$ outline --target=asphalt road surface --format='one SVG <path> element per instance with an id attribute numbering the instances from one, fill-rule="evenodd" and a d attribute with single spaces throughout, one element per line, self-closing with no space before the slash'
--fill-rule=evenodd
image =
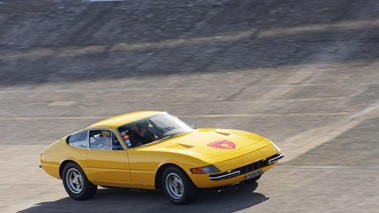
<path id="1" fill-rule="evenodd" d="M 302 1 L 298 0 L 241 0 L 237 1 L 219 0 L 176 1 L 150 0 L 142 1 L 0 0 L 0 212 L 145 212 L 296 212 L 379 212 L 379 168 L 378 163 L 379 150 L 379 2 L 375 0 Z M 169 110 L 188 123 L 195 122 L 197 127 L 233 128 L 256 132 L 274 141 L 287 156 L 255 184 L 238 185 L 221 191 L 203 191 L 192 205 L 175 206 L 160 192 L 119 189 L 100 189 L 93 199 L 79 202 L 68 198 L 61 181 L 50 177 L 39 168 L 39 156 L 44 147 L 63 136 L 104 118 L 137 110 Z"/>

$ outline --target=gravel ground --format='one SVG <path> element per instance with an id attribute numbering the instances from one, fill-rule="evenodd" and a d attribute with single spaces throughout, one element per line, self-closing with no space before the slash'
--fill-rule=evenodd
<path id="1" fill-rule="evenodd" d="M 337 64 L 355 61 L 369 63 L 379 56 L 378 40 L 379 26 L 378 14 L 379 4 L 374 0 L 353 1 L 349 0 L 308 2 L 296 0 L 282 1 L 278 0 L 252 1 L 211 0 L 205 1 L 128 1 L 100 2 L 60 0 L 40 1 L 13 0 L 4 2 L 0 6 L 0 84 L 3 89 L 16 85 L 38 85 L 55 82 L 67 82 L 96 81 L 100 79 L 107 79 L 111 80 L 131 77 L 191 73 L 217 72 L 222 73 L 245 69 L 270 68 L 278 68 L 292 66 L 305 66 L 318 63 Z"/>

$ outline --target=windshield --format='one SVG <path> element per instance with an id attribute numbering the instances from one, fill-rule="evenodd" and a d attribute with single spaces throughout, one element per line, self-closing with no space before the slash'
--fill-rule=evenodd
<path id="1" fill-rule="evenodd" d="M 145 119 L 139 120 L 135 122 L 126 124 L 118 128 L 118 130 L 128 147 L 133 147 L 138 146 L 149 143 L 153 141 L 165 139 L 171 137 L 185 133 L 193 130 L 194 129 L 178 118 L 168 113 L 160 114 Z"/>

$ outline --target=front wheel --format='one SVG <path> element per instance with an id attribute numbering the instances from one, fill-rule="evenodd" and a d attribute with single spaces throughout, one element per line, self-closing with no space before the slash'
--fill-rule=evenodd
<path id="1" fill-rule="evenodd" d="M 87 178 L 81 167 L 74 163 L 69 163 L 64 167 L 63 172 L 62 179 L 64 187 L 66 191 L 70 197 L 76 200 L 83 200 L 88 199 L 94 196 L 97 190 L 97 185 L 93 185 Z"/>
<path id="2" fill-rule="evenodd" d="M 197 189 L 196 187 L 189 178 L 186 173 L 182 171 L 182 170 L 176 167 L 169 167 L 164 171 L 162 180 L 163 190 L 166 195 L 170 200 L 172 202 L 175 204 L 182 205 L 187 204 L 193 201 L 196 197 L 197 193 Z"/>

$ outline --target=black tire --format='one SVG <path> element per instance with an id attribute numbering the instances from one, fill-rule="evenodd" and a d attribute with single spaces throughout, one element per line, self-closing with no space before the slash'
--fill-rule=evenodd
<path id="1" fill-rule="evenodd" d="M 163 174 L 162 182 L 163 190 L 165 194 L 169 199 L 169 200 L 175 204 L 182 205 L 187 204 L 193 201 L 196 197 L 198 190 L 196 186 L 192 182 L 185 172 L 179 168 L 171 166 L 166 169 Z"/>
<path id="2" fill-rule="evenodd" d="M 94 185 L 90 182 L 88 180 L 85 174 L 81 168 L 77 164 L 73 163 L 69 163 L 64 167 L 63 171 L 62 180 L 64 187 L 66 191 L 70 197 L 76 200 L 85 200 L 90 198 L 94 196 L 97 190 L 97 185 Z"/>

